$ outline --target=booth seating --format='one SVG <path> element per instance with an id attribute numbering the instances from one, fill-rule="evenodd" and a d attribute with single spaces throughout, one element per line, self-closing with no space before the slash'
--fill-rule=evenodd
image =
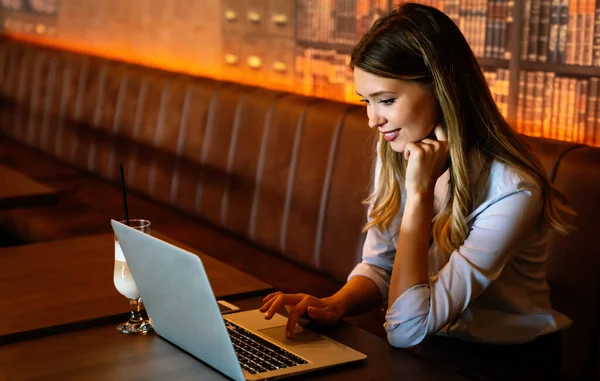
<path id="1" fill-rule="evenodd" d="M 0 44 L 0 155 L 2 163 L 60 191 L 59 205 L 7 210 L 0 215 L 0 228 L 22 243 L 46 241 L 75 236 L 110 232 L 109 218 L 123 219 L 118 164 L 124 164 L 131 218 L 150 218 L 154 229 L 232 265 L 287 292 L 304 292 L 323 297 L 337 291 L 361 256 L 366 209 L 362 203 L 371 184 L 375 132 L 367 127 L 366 112 L 359 106 L 153 69 L 4 39 Z M 548 279 L 554 308 L 574 319 L 573 327 L 563 334 L 562 374 L 568 379 L 600 379 L 600 232 L 600 149 L 543 139 L 523 137 L 539 156 L 552 181 L 569 199 L 577 213 L 576 231 L 565 237 L 553 233 L 549 244 Z M 384 315 L 380 308 L 347 320 L 383 337 Z"/>

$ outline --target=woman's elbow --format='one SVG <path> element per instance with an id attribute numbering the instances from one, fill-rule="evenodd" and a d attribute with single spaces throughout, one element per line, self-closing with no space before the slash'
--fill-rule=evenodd
<path id="1" fill-rule="evenodd" d="M 397 324 L 392 328 L 387 328 L 387 337 L 388 341 L 393 347 L 400 348 L 408 348 L 417 345 L 423 341 L 427 335 L 427 320 L 426 316 L 421 316 L 399 324 Z M 388 327 L 392 326 L 388 322 Z"/>

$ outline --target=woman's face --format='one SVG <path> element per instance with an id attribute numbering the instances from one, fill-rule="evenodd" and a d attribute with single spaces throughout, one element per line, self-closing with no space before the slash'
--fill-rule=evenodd
<path id="1" fill-rule="evenodd" d="M 366 104 L 369 126 L 377 129 L 390 144 L 392 149 L 397 152 L 403 152 L 407 142 L 419 142 L 429 135 L 438 121 L 438 110 L 437 103 L 429 87 L 418 82 L 380 77 L 355 67 L 354 72 L 354 79 L 357 92 Z"/>

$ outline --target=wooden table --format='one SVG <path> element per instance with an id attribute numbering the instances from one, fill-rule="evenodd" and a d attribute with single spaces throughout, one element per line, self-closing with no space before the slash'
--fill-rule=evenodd
<path id="1" fill-rule="evenodd" d="M 130 380 L 226 380 L 228 379 L 187 353 L 159 337 L 154 333 L 147 336 L 129 336 L 118 333 L 112 325 L 106 325 L 0 346 L 0 373 L 8 380 Z M 463 381 L 467 379 L 439 366 L 434 366 L 407 351 L 394 349 L 384 340 L 349 324 L 342 322 L 334 327 L 322 330 L 329 336 L 366 354 L 368 358 L 364 361 L 321 370 L 297 376 L 292 379 L 329 380 L 369 380 L 436 381 L 440 380 Z M 235 302 L 243 309 L 251 309 L 260 305 L 260 299 L 253 298 Z"/>
<path id="2" fill-rule="evenodd" d="M 3 248 L 0 249 L 0 344 L 17 340 L 29 331 L 42 330 L 44 335 L 54 333 L 74 324 L 75 329 L 86 325 L 81 322 L 92 321 L 109 317 L 123 320 L 123 316 L 114 316 L 125 314 L 129 311 L 129 305 L 125 297 L 117 292 L 113 283 L 114 251 L 114 239 L 112 233 L 51 242 Z M 235 295 L 247 295 L 272 289 L 271 286 L 209 256 L 190 249 L 155 232 L 153 235 L 193 252 L 201 258 L 217 299 Z"/>
<path id="3" fill-rule="evenodd" d="M 53 189 L 37 182 L 22 174 L 3 165 L 0 165 L 0 209 L 4 209 L 31 206 L 36 206 L 56 203 L 58 199 L 57 192 Z"/>

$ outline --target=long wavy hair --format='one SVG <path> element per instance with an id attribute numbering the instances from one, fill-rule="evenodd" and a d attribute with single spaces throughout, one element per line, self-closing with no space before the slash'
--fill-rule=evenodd
<path id="1" fill-rule="evenodd" d="M 496 160 L 518 169 L 538 180 L 543 192 L 543 211 L 546 221 L 560 233 L 566 234 L 571 228 L 564 217 L 574 212 L 567 206 L 567 199 L 551 183 L 541 165 L 520 137 L 509 125 L 496 106 L 481 69 L 465 38 L 451 19 L 442 12 L 434 8 L 414 3 L 404 3 L 378 20 L 356 45 L 351 56 L 350 66 L 378 76 L 403 80 L 417 81 L 430 87 L 437 102 L 442 124 L 448 139 L 450 162 L 450 183 L 447 201 L 433 222 L 433 237 L 436 244 L 442 251 L 448 254 L 460 246 L 470 232 L 465 219 L 472 211 L 474 200 L 474 185 L 469 173 L 469 152 L 476 147 L 487 163 Z M 365 203 L 372 206 L 365 230 L 374 226 L 381 230 L 388 230 L 401 204 L 401 193 L 400 186 L 404 181 L 407 164 L 402 155 L 393 151 L 381 135 L 378 143 L 381 166 L 378 183 Z"/>

